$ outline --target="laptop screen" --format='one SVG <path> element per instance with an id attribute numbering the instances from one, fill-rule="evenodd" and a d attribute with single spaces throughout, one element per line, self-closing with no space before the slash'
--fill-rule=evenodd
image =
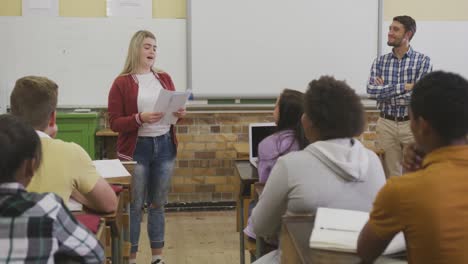
<path id="1" fill-rule="evenodd" d="M 253 123 L 249 125 L 249 145 L 250 159 L 258 157 L 258 146 L 261 141 L 265 138 L 272 134 L 276 131 L 276 124 L 274 123 Z"/>

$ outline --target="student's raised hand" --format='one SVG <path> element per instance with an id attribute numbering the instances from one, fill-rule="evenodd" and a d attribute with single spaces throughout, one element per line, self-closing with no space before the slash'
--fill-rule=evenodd
<path id="1" fill-rule="evenodd" d="M 424 157 L 424 153 L 423 153 L 417 148 L 416 143 L 412 143 L 407 145 L 403 148 L 403 160 L 402 165 L 405 173 L 406 172 L 411 172 L 419 170 L 421 168 L 423 159 Z"/>
<path id="2" fill-rule="evenodd" d="M 164 115 L 164 112 L 142 112 L 140 116 L 143 123 L 154 123 L 160 121 Z"/>
<path id="3" fill-rule="evenodd" d="M 181 118 L 185 116 L 186 114 L 186 110 L 183 108 L 179 108 L 177 112 L 173 112 L 174 116 L 178 117 L 176 118 Z"/>

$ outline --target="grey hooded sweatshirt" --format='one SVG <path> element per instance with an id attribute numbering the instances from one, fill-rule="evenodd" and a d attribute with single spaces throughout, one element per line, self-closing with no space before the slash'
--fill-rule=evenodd
<path id="1" fill-rule="evenodd" d="M 385 175 L 380 160 L 374 152 L 366 148 L 357 140 L 348 138 L 314 142 L 301 151 L 293 152 L 279 158 L 273 169 L 251 217 L 255 233 L 259 236 L 266 237 L 274 237 L 279 233 L 282 215 L 307 214 L 315 213 L 317 207 L 323 207 L 366 211 L 370 211 L 375 197 L 385 182 Z"/>

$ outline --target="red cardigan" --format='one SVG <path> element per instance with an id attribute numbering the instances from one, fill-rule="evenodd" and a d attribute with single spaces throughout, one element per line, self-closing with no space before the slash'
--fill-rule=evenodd
<path id="1" fill-rule="evenodd" d="M 138 109 L 137 103 L 138 91 L 138 80 L 134 74 L 128 74 L 119 76 L 115 79 L 110 90 L 108 98 L 108 110 L 110 127 L 114 131 L 119 133 L 117 141 L 117 155 L 120 160 L 133 160 L 133 155 L 135 150 L 138 134 L 138 130 L 142 123 Z M 175 88 L 171 78 L 167 73 L 163 72 L 154 73 L 155 76 L 160 82 L 164 89 L 174 91 Z M 177 141 L 174 126 L 171 125 L 170 130 L 172 134 L 174 143 L 177 150 Z"/>

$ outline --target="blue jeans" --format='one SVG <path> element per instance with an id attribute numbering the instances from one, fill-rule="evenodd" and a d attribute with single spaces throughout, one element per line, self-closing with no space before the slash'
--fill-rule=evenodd
<path id="1" fill-rule="evenodd" d="M 138 251 L 138 245 L 140 234 L 140 230 L 142 215 L 142 209 L 146 200 L 151 203 L 148 207 L 148 222 L 147 229 L 151 247 L 156 249 L 163 248 L 164 244 L 165 223 L 164 206 L 167 202 L 167 198 L 170 186 L 170 181 L 174 166 L 176 150 L 170 132 L 157 137 L 138 137 L 133 159 L 138 162 L 132 180 L 132 200 L 130 206 L 130 232 L 131 252 L 134 253 Z"/>

